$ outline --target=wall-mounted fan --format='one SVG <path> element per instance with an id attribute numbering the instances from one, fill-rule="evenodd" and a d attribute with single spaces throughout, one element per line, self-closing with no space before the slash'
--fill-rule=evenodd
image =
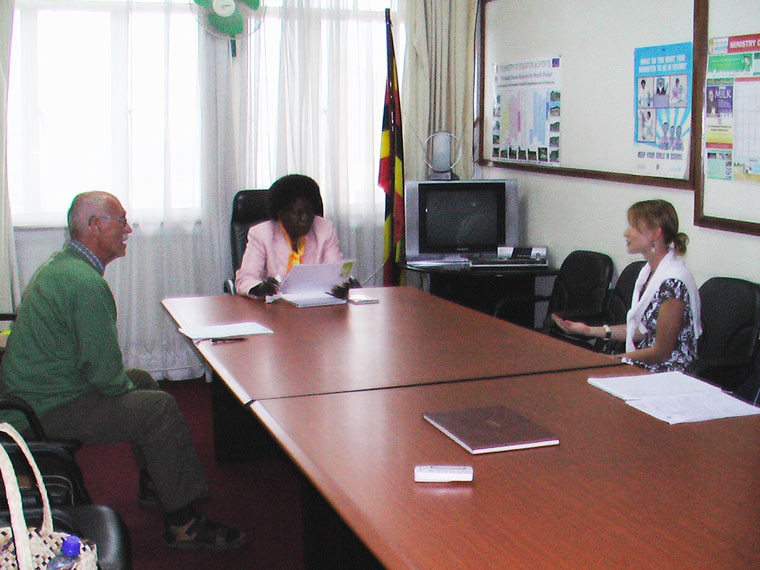
<path id="1" fill-rule="evenodd" d="M 425 151 L 425 162 L 431 172 L 428 176 L 429 179 L 459 179 L 453 172 L 453 167 L 458 163 L 461 158 L 463 149 L 461 144 L 455 135 L 446 131 L 438 131 L 429 136 L 424 143 Z"/>
<path id="2" fill-rule="evenodd" d="M 235 37 L 255 32 L 260 26 L 263 20 L 265 7 L 260 0 L 190 0 L 190 6 L 203 29 L 218 37 L 229 39 L 233 58 L 236 54 Z"/>

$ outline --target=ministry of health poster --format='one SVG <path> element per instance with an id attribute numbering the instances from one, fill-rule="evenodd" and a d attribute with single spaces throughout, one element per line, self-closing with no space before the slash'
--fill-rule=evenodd
<path id="1" fill-rule="evenodd" d="M 710 39 L 706 84 L 705 149 L 705 173 L 708 178 L 760 183 L 760 34 Z"/>
<path id="2" fill-rule="evenodd" d="M 692 43 L 683 43 L 639 48 L 634 51 L 634 107 L 635 119 L 634 142 L 638 172 L 645 175 L 684 179 L 688 177 L 689 155 L 691 133 Z"/>
<path id="3" fill-rule="evenodd" d="M 556 166 L 560 166 L 561 84 L 560 56 L 498 65 L 494 65 L 494 95 L 491 157 L 494 162 L 521 162 Z"/>

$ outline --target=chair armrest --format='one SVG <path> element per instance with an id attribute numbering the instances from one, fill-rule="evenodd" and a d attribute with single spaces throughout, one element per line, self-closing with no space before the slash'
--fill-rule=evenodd
<path id="1" fill-rule="evenodd" d="M 33 432 L 33 438 L 37 440 L 47 440 L 47 437 L 41 424 L 36 414 L 31 406 L 21 398 L 10 394 L 0 395 L 0 409 L 9 410 L 14 410 L 23 413 L 29 424 Z"/>

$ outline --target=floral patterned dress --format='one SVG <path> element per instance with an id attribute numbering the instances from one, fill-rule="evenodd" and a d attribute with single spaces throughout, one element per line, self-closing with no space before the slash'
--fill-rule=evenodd
<path id="1" fill-rule="evenodd" d="M 651 372 L 676 371 L 682 371 L 697 358 L 697 339 L 694 335 L 694 316 L 692 302 L 686 286 L 681 280 L 672 278 L 664 280 L 644 314 L 643 323 L 646 332 L 643 338 L 636 343 L 636 349 L 642 349 L 654 346 L 657 329 L 657 322 L 660 307 L 664 301 L 671 299 L 678 299 L 686 304 L 683 319 L 675 348 L 667 361 L 656 364 L 647 364 L 634 361 L 630 362 L 644 367 Z"/>

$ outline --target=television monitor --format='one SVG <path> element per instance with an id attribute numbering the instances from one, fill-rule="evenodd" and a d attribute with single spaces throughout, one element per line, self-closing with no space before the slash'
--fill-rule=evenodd
<path id="1" fill-rule="evenodd" d="M 454 257 L 472 258 L 487 255 L 496 255 L 498 246 L 518 246 L 519 218 L 516 180 L 431 180 L 427 181 L 410 181 L 405 184 L 406 257 L 408 261 Z"/>

